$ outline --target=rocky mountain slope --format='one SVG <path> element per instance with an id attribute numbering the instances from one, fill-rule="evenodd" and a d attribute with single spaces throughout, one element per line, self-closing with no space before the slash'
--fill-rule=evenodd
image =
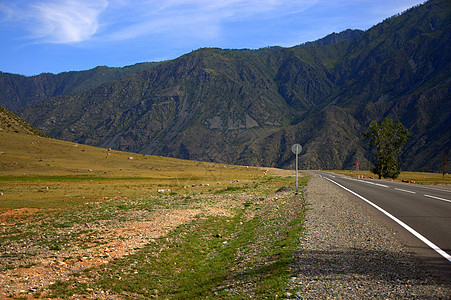
<path id="1" fill-rule="evenodd" d="M 444 152 L 449 158 L 451 123 L 450 103 L 451 55 L 451 9 L 448 1 L 434 0 L 409 10 L 401 15 L 390 18 L 366 31 L 349 31 L 331 35 L 319 41 L 290 48 L 275 47 L 256 50 L 201 49 L 113 81 L 107 81 L 74 94 L 77 84 L 73 85 L 70 96 L 63 92 L 58 96 L 26 106 L 18 111 L 22 117 L 52 137 L 76 142 L 128 151 L 208 161 L 292 168 L 295 161 L 289 147 L 296 142 L 305 146 L 300 161 L 302 168 L 352 168 L 358 159 L 362 168 L 369 168 L 371 157 L 370 152 L 361 134 L 372 121 L 380 121 L 386 117 L 402 122 L 413 134 L 402 157 L 402 168 L 408 170 L 440 171 Z M 40 97 L 37 92 L 30 91 L 29 101 L 20 96 L 14 103 L 29 103 Z M 22 86 L 16 82 L 18 96 L 23 94 Z"/>

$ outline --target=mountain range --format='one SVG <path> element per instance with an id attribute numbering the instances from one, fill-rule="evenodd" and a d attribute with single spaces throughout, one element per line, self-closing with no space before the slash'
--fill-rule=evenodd
<path id="1" fill-rule="evenodd" d="M 255 50 L 229 50 L 210 48 L 199 49 L 173 60 L 157 63 L 144 63 L 122 68 L 99 67 L 88 71 L 41 75 L 28 77 L 0 72 L 0 105 L 8 108 L 49 136 L 69 141 L 133 152 L 213 162 L 293 168 L 295 156 L 290 151 L 292 144 L 299 143 L 304 147 L 299 159 L 300 167 L 308 169 L 336 169 L 353 168 L 358 160 L 362 168 L 369 168 L 372 160 L 371 151 L 362 135 L 371 122 L 389 117 L 404 124 L 413 133 L 400 158 L 402 169 L 441 172 L 443 163 L 443 156 L 450 157 L 451 117 L 450 103 L 451 71 L 451 8 L 448 0 L 433 0 L 385 20 L 365 31 L 351 30 L 332 34 L 320 40 L 289 48 L 271 47 Z"/>

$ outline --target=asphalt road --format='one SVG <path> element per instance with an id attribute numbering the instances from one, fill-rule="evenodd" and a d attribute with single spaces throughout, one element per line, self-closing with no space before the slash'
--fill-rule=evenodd
<path id="1" fill-rule="evenodd" d="M 350 193 L 354 192 L 393 216 L 411 228 L 413 232 L 401 225 L 379 210 L 376 215 L 385 220 L 392 227 L 403 236 L 409 247 L 433 265 L 442 269 L 446 268 L 448 273 L 451 268 L 451 191 L 437 188 L 425 187 L 419 185 L 386 181 L 366 179 L 357 179 L 331 173 L 318 171 L 312 172 L 346 188 Z M 369 210 L 376 209 L 370 204 Z M 421 240 L 421 236 L 427 240 Z"/>

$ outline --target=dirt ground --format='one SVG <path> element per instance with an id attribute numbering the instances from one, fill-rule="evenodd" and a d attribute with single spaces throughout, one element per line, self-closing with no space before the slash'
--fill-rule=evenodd
<path id="1" fill-rule="evenodd" d="M 38 290 L 41 294 L 40 298 L 45 298 L 47 293 L 46 288 L 59 280 L 66 280 L 70 275 L 88 268 L 98 267 L 111 261 L 134 253 L 153 240 L 165 235 L 170 231 L 179 226 L 190 222 L 199 215 L 208 216 L 229 215 L 233 207 L 239 202 L 234 198 L 226 195 L 217 197 L 214 202 L 206 201 L 197 209 L 168 209 L 162 208 L 150 213 L 135 212 L 136 219 L 120 223 L 115 226 L 103 226 L 86 224 L 84 229 L 70 228 L 66 229 L 75 233 L 82 230 L 90 231 L 79 235 L 72 241 L 71 245 L 50 253 L 36 246 L 33 237 L 8 245 L 3 253 L 1 259 L 3 267 L 0 273 L 0 299 L 10 299 L 23 298 L 34 299 Z M 21 213 L 30 218 L 35 211 L 27 208 L 6 213 Z M 16 225 L 3 223 L 4 228 Z M 21 254 L 23 258 L 10 260 Z M 42 232 L 36 232 L 36 236 L 42 235 Z M 100 244 L 95 242 L 101 240 Z"/>

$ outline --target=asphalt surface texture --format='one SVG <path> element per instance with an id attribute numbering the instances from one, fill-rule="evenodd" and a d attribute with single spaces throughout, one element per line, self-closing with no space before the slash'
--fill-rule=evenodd
<path id="1" fill-rule="evenodd" d="M 397 231 L 405 244 L 431 267 L 445 276 L 451 278 L 451 191 L 427 186 L 382 180 L 366 179 L 359 179 L 322 171 L 310 172 L 321 176 L 339 186 L 363 201 L 368 200 L 368 211 L 373 213 Z M 402 225 L 396 219 L 408 226 Z"/>

